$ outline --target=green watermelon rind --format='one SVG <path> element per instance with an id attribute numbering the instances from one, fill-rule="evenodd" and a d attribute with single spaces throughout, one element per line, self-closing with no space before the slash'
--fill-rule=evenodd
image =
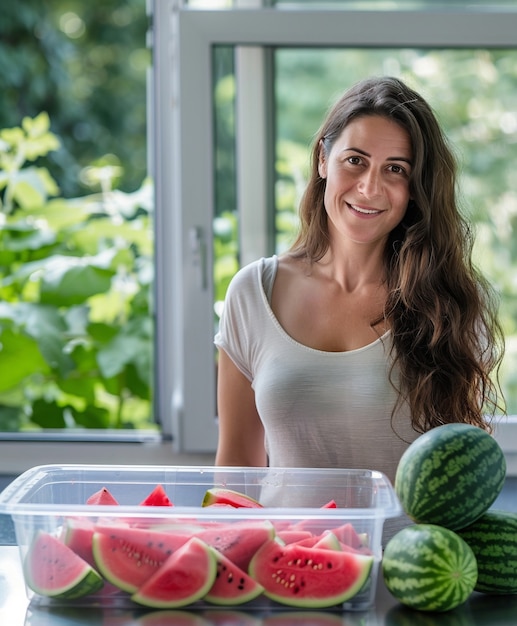
<path id="1" fill-rule="evenodd" d="M 476 591 L 489 594 L 517 594 L 517 513 L 491 509 L 469 526 L 456 532 L 464 539 L 474 552 L 478 565 L 478 578 L 475 589 Z"/>
<path id="2" fill-rule="evenodd" d="M 23 564 L 24 577 L 27 585 L 32 591 L 41 596 L 50 597 L 56 599 L 77 599 L 97 592 L 103 587 L 104 583 L 103 579 L 95 569 L 56 538 L 40 530 L 36 535 L 28 551 Z M 78 574 L 66 584 L 62 584 L 54 588 L 46 587 L 37 584 L 34 580 L 34 575 L 32 569 L 36 564 L 31 564 L 31 560 L 33 553 L 38 541 L 52 541 L 57 547 L 59 543 L 60 557 L 73 559 L 78 561 L 82 561 L 83 565 Z"/>
<path id="3" fill-rule="evenodd" d="M 231 489 L 220 487 L 214 487 L 207 490 L 202 501 L 202 508 L 216 504 L 228 504 L 236 508 L 262 508 L 262 505 L 255 499 L 243 493 Z"/>
<path id="4" fill-rule="evenodd" d="M 88 565 L 82 576 L 77 578 L 72 582 L 65 586 L 52 590 L 37 586 L 31 581 L 31 577 L 29 573 L 25 572 L 27 584 L 32 591 L 39 595 L 57 599 L 78 599 L 95 593 L 103 587 L 104 583 L 101 577 L 92 567 Z"/>
<path id="5" fill-rule="evenodd" d="M 208 593 L 204 596 L 204 600 L 209 603 L 224 606 L 235 606 L 244 604 L 255 599 L 263 593 L 264 589 L 262 585 L 255 580 L 240 568 L 231 562 L 232 561 L 216 550 L 210 547 L 215 556 L 218 569 L 214 582 Z M 224 592 L 224 586 L 218 584 L 219 578 L 219 566 L 224 566 L 228 568 L 232 568 L 232 576 L 243 578 L 249 589 L 245 592 L 235 593 L 235 585 L 228 585 L 228 590 L 234 592 L 233 595 Z"/>
<path id="6" fill-rule="evenodd" d="M 495 439 L 487 432 L 476 426 L 460 423 L 452 423 L 433 428 L 416 439 L 403 454 L 398 464 L 394 485 L 396 493 L 405 512 L 414 522 L 440 525 L 451 530 L 455 530 L 468 526 L 487 511 L 501 492 L 506 476 L 506 463 L 503 451 Z"/>
<path id="7" fill-rule="evenodd" d="M 366 585 L 371 573 L 374 560 L 373 556 L 334 550 L 309 548 L 292 544 L 284 546 L 274 540 L 270 540 L 259 549 L 250 562 L 249 573 L 254 579 L 264 586 L 264 595 L 277 603 L 298 608 L 328 608 L 343 604 L 358 594 Z M 326 595 L 304 595 L 303 591 L 295 595 L 289 590 L 289 584 L 284 584 L 284 592 L 280 593 L 283 587 L 275 584 L 275 579 L 269 571 L 270 562 L 277 564 L 279 555 L 285 552 L 297 552 L 297 556 L 302 554 L 314 569 L 312 573 L 326 577 L 328 583 Z M 333 557 L 354 562 L 359 568 L 359 574 L 354 582 L 343 589 L 335 591 L 330 583 L 336 583 L 337 573 L 318 569 L 317 560 L 327 561 Z M 311 574 L 305 569 L 304 574 Z M 262 574 L 261 569 L 267 570 Z M 274 554 L 275 549 L 279 551 Z"/>
<path id="8" fill-rule="evenodd" d="M 316 549 L 322 549 L 337 550 L 337 551 L 341 550 L 341 545 L 335 533 L 331 531 L 327 531 L 323 533 L 312 547 Z"/>
<path id="9" fill-rule="evenodd" d="M 382 560 L 382 572 L 386 586 L 392 595 L 403 604 L 417 610 L 442 612 L 451 610 L 465 602 L 474 589 L 477 579 L 477 562 L 473 551 L 463 539 L 455 532 L 440 526 L 429 524 L 416 524 L 404 528 L 391 538 L 385 547 Z"/>

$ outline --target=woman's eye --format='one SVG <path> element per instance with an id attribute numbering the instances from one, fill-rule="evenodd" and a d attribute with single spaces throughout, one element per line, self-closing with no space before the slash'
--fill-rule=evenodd
<path id="1" fill-rule="evenodd" d="M 349 163 L 353 165 L 357 165 L 361 163 L 361 158 L 357 156 L 351 156 L 347 158 L 348 163 Z"/>
<path id="2" fill-rule="evenodd" d="M 404 174 L 406 173 L 405 169 L 402 166 L 394 164 L 389 166 L 390 171 L 396 174 Z"/>

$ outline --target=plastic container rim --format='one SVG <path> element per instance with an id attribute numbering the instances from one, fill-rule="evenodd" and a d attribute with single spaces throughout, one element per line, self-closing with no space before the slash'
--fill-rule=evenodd
<path id="1" fill-rule="evenodd" d="M 266 477 L 278 473 L 299 476 L 308 474 L 333 477 L 345 476 L 370 477 L 374 486 L 383 492 L 383 506 L 360 508 L 344 507 L 321 509 L 313 507 L 276 507 L 246 508 L 246 516 L 259 518 L 265 516 L 279 518 L 287 516 L 303 518 L 309 516 L 315 518 L 342 517 L 344 513 L 351 519 L 384 519 L 399 516 L 403 511 L 389 479 L 378 470 L 337 468 L 282 467 L 202 466 L 175 465 L 165 466 L 158 465 L 52 464 L 33 466 L 15 478 L 0 494 L 0 514 L 45 516 L 59 514 L 69 514 L 89 516 L 113 514 L 133 515 L 137 517 L 154 517 L 166 515 L 176 517 L 189 516 L 195 511 L 227 519 L 242 517 L 242 509 L 235 509 L 234 515 L 227 509 L 216 511 L 210 507 L 176 505 L 172 508 L 159 506 L 146 508 L 139 505 L 128 505 L 120 504 L 115 506 L 59 503 L 61 504 L 23 502 L 24 496 L 46 478 L 51 479 L 57 472 L 70 473 L 70 481 L 74 474 L 81 473 L 83 482 L 88 474 L 106 472 L 106 483 L 117 473 L 117 482 L 123 482 L 123 475 L 138 474 L 141 483 L 153 473 L 160 473 L 162 477 L 161 482 L 167 483 L 167 474 L 170 474 L 169 484 L 177 474 L 189 475 L 215 473 Z"/>

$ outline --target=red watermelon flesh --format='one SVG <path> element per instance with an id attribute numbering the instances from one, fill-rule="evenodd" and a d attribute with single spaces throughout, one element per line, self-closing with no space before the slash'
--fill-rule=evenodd
<path id="1" fill-rule="evenodd" d="M 60 540 L 90 565 L 95 566 L 92 550 L 92 540 L 95 528 L 94 522 L 86 518 L 69 518 L 65 520 L 61 533 Z"/>
<path id="2" fill-rule="evenodd" d="M 167 495 L 162 485 L 157 485 L 151 492 L 140 504 L 142 506 L 173 506 L 172 502 Z"/>
<path id="3" fill-rule="evenodd" d="M 189 540 L 187 535 L 121 526 L 99 526 L 93 534 L 92 543 L 94 560 L 100 572 L 107 580 L 120 589 L 133 593 L 158 570 L 170 556 Z"/>
<path id="4" fill-rule="evenodd" d="M 106 487 L 102 487 L 102 488 L 93 494 L 86 500 L 86 504 L 91 505 L 118 505 L 118 502 L 111 493 Z"/>
<path id="5" fill-rule="evenodd" d="M 40 531 L 32 543 L 24 560 L 24 567 L 25 579 L 29 587 L 39 595 L 71 599 L 78 598 L 94 593 L 103 586 L 102 578 L 94 569 L 57 538 L 47 533 Z"/>
<path id="6" fill-rule="evenodd" d="M 304 547 L 296 544 L 281 545 L 274 540 L 269 540 L 257 552 L 252 559 L 249 568 L 250 575 L 265 588 L 264 594 L 273 600 L 286 605 L 298 607 L 326 608 L 341 604 L 351 598 L 359 592 L 368 578 L 373 564 L 373 557 L 349 552 Z"/>
<path id="7" fill-rule="evenodd" d="M 351 523 L 346 523 L 336 528 L 332 529 L 332 531 L 342 543 L 357 549 L 361 548 L 363 545 L 362 538 L 357 532 L 354 527 Z"/>
<path id="8" fill-rule="evenodd" d="M 213 551 L 216 556 L 217 566 L 217 571 L 214 583 L 204 599 L 213 604 L 231 606 L 243 604 L 252 600 L 259 596 L 263 591 L 263 587 L 249 576 L 247 573 L 235 565 L 232 561 L 216 550 Z"/>
<path id="9" fill-rule="evenodd" d="M 163 564 L 132 596 L 133 601 L 143 605 L 159 608 L 174 608 L 188 605 L 204 597 L 213 585 L 216 574 L 216 559 L 212 550 L 203 542 L 194 536 L 184 544 L 166 560 Z"/>
<path id="10" fill-rule="evenodd" d="M 304 547 L 310 547 L 310 548 L 314 547 L 317 542 L 320 541 L 322 535 L 320 534 L 318 535 L 311 535 L 310 537 L 304 538 L 301 539 L 296 542 L 297 545 Z"/>
<path id="11" fill-rule="evenodd" d="M 335 540 L 338 534 L 336 530 L 330 531 L 324 531 L 324 533 L 317 535 L 313 535 L 307 538 L 303 538 L 295 543 L 303 547 L 314 547 L 321 548 L 326 547 L 332 549 L 338 549 L 359 554 L 372 555 L 372 552 L 369 547 L 359 544 L 359 547 L 354 547 L 338 539 L 339 545 L 338 545 L 331 541 L 326 545 L 325 537 L 329 535 L 334 535 Z M 357 541 L 355 539 L 351 542 L 357 545 Z M 350 540 L 350 536 L 346 539 Z"/>
<path id="12" fill-rule="evenodd" d="M 341 542 L 340 541 L 341 550 L 350 552 L 358 554 L 370 555 L 374 555 L 370 548 L 366 547 L 368 546 L 363 546 L 359 548 L 352 548 L 354 547 L 348 545 Z"/>
<path id="13" fill-rule="evenodd" d="M 285 530 L 280 530 L 276 532 L 276 536 L 284 542 L 285 544 L 297 542 L 304 540 L 310 541 L 314 536 L 310 531 L 300 530 L 291 530 L 287 529 Z"/>
<path id="14" fill-rule="evenodd" d="M 95 561 L 93 556 L 92 545 L 93 535 L 95 531 L 107 533 L 114 529 L 124 528 L 129 528 L 129 524 L 121 521 L 100 521 L 94 522 L 91 518 L 75 517 L 69 517 L 64 520 L 59 537 L 60 540 L 82 558 L 94 567 L 96 567 Z"/>
<path id="15" fill-rule="evenodd" d="M 247 571 L 249 563 L 251 559 L 260 546 L 270 539 L 275 536 L 275 530 L 273 525 L 268 520 L 259 520 L 257 521 L 241 521 L 225 524 L 214 528 L 210 528 L 197 534 L 198 537 L 210 546 L 214 548 L 231 560 L 236 566 L 245 571 Z"/>

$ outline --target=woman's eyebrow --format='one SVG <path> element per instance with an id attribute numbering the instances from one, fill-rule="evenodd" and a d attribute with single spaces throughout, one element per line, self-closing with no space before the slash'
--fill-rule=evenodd
<path id="1" fill-rule="evenodd" d="M 351 146 L 349 147 L 343 148 L 342 152 L 351 151 L 357 152 L 367 157 L 371 157 L 371 154 L 361 149 L 356 147 Z M 387 161 L 400 161 L 405 162 L 411 165 L 412 164 L 412 160 L 406 157 L 400 156 L 387 157 Z"/>

